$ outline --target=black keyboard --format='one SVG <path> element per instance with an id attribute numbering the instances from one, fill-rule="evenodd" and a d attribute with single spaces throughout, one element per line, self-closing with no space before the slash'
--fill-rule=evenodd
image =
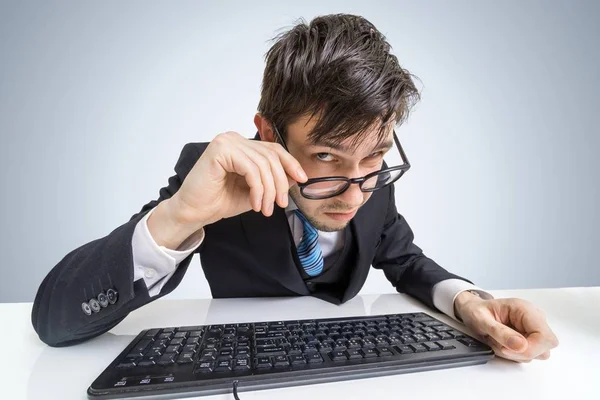
<path id="1" fill-rule="evenodd" d="M 407 313 L 364 317 L 279 321 L 151 329 L 142 331 L 88 388 L 88 397 L 96 399 L 105 398 L 121 398 L 152 395 L 156 398 L 207 395 L 307 384 L 463 366 L 485 363 L 495 356 L 490 347 L 424 313 Z"/>

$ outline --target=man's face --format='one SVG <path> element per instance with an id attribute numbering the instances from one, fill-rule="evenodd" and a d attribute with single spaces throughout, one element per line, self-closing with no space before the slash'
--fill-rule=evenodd
<path id="1" fill-rule="evenodd" d="M 340 176 L 351 178 L 363 177 L 369 173 L 380 170 L 382 166 L 384 154 L 391 148 L 393 141 L 393 130 L 391 126 L 387 139 L 383 143 L 377 141 L 377 128 L 355 147 L 351 148 L 351 140 L 347 139 L 338 147 L 334 148 L 329 145 L 320 143 L 316 145 L 310 145 L 306 137 L 316 123 L 316 118 L 309 120 L 308 116 L 300 119 L 288 126 L 286 142 L 289 151 L 300 163 L 309 178 Z M 330 232 L 344 229 L 360 207 L 370 198 L 372 192 L 362 192 L 358 184 L 353 184 L 343 193 L 337 196 L 322 200 L 314 200 L 303 197 L 298 186 L 293 184 L 288 193 L 300 210 L 317 230 Z"/>

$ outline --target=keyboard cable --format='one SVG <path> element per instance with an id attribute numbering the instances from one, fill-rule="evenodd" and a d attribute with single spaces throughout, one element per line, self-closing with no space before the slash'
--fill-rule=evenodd
<path id="1" fill-rule="evenodd" d="M 238 380 L 234 380 L 233 383 L 233 391 L 234 399 L 236 400 L 240 400 L 240 398 L 238 396 L 237 392 L 238 382 L 239 384 Z"/>

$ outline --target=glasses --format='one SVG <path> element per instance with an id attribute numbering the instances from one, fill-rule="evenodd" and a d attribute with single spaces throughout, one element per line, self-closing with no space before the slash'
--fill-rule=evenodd
<path id="1" fill-rule="evenodd" d="M 407 158 L 394 130 L 393 137 L 400 154 L 403 164 L 398 166 L 388 167 L 368 174 L 362 177 L 356 178 L 350 178 L 339 176 L 312 178 L 303 183 L 298 183 L 301 193 L 306 199 L 321 200 L 337 196 L 343 193 L 353 184 L 358 184 L 362 192 L 373 192 L 389 185 L 393 183 L 402 177 L 404 173 L 410 169 L 410 164 Z M 273 124 L 274 128 L 279 140 L 286 151 L 290 152 L 276 126 Z"/>

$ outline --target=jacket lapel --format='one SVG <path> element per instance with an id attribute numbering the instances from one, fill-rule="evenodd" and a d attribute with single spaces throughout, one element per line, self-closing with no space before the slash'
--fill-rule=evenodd
<path id="1" fill-rule="evenodd" d="M 310 293 L 294 261 L 295 246 L 284 209 L 275 204 L 273 214 L 269 217 L 265 217 L 261 212 L 250 211 L 239 215 L 246 240 L 257 256 L 261 263 L 260 272 L 264 273 L 290 290 L 301 295 L 306 295 Z"/>

